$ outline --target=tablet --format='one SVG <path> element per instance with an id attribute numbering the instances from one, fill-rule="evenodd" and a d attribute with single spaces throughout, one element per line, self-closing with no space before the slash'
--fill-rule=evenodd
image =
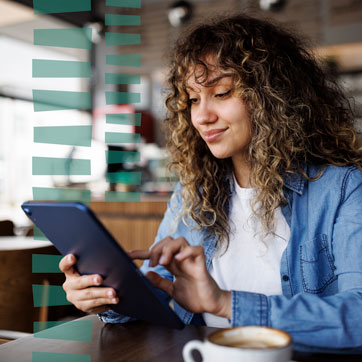
<path id="1" fill-rule="evenodd" d="M 100 274 L 103 279 L 102 287 L 113 287 L 119 297 L 119 303 L 110 308 L 120 314 L 168 327 L 181 329 L 184 325 L 176 314 L 160 296 L 160 290 L 156 289 L 140 271 L 127 254 L 88 207 L 80 202 L 27 202 L 22 205 L 23 211 L 54 245 L 62 255 L 71 253 L 77 257 L 76 269 L 81 275 L 90 274 Z"/>

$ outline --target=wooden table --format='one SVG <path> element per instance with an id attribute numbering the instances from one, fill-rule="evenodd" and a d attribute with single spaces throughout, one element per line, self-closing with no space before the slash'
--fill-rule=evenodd
<path id="1" fill-rule="evenodd" d="M 186 342 L 192 339 L 202 339 L 216 328 L 207 327 L 187 326 L 181 331 L 149 325 L 143 322 L 134 322 L 123 325 L 105 324 L 99 321 L 97 317 L 93 315 L 77 319 L 80 321 L 91 320 L 93 325 L 91 342 L 85 342 L 36 338 L 30 336 L 0 345 L 0 361 L 32 362 L 32 352 L 39 351 L 44 352 L 89 354 L 92 362 L 117 362 L 121 361 L 134 362 L 154 361 L 163 362 L 183 361 L 182 356 L 182 349 Z M 361 356 L 345 356 L 313 354 L 309 355 L 294 352 L 293 359 L 300 362 L 309 361 L 361 361 Z"/>

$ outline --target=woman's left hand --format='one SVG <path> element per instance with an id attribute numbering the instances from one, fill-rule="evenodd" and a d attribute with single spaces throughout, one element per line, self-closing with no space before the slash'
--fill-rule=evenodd
<path id="1" fill-rule="evenodd" d="M 146 274 L 147 278 L 151 281 L 154 286 L 164 291 L 181 306 L 187 310 L 194 313 L 203 313 L 205 312 L 231 319 L 231 293 L 220 289 L 207 270 L 204 249 L 200 246 L 191 246 L 183 237 L 175 239 L 171 237 L 166 237 L 149 250 L 138 250 L 129 252 L 131 259 L 150 259 L 149 266 L 162 265 L 175 276 L 174 283 L 151 271 Z"/>

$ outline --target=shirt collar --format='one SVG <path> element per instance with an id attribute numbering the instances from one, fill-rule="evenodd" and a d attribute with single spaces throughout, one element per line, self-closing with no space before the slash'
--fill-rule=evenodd
<path id="1" fill-rule="evenodd" d="M 304 194 L 303 193 L 305 182 L 306 180 L 301 173 L 297 173 L 284 175 L 284 186 L 297 193 L 300 195 Z"/>

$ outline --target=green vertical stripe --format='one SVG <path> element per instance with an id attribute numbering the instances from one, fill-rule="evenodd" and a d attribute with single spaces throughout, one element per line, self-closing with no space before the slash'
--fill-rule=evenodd
<path id="1" fill-rule="evenodd" d="M 51 78 L 74 78 L 78 77 L 81 78 L 91 78 L 91 66 L 90 62 L 72 61 L 60 61 L 56 60 L 36 59 L 32 59 L 32 78 L 40 78 L 44 77 Z"/>
<path id="2" fill-rule="evenodd" d="M 32 273 L 61 273 L 61 272 L 58 265 L 63 256 L 61 255 L 56 255 L 36 254 L 32 254 Z"/>
<path id="3" fill-rule="evenodd" d="M 89 190 L 74 189 L 58 188 L 34 187 L 33 188 L 33 200 L 43 200 L 66 201 L 74 201 L 81 202 L 85 204 L 90 204 L 91 200 L 91 191 Z"/>
<path id="4" fill-rule="evenodd" d="M 107 46 L 128 45 L 139 45 L 141 42 L 141 38 L 140 34 L 126 33 L 125 33 L 106 32 L 105 37 Z"/>
<path id="5" fill-rule="evenodd" d="M 48 111 L 70 109 L 91 109 L 91 92 L 77 92 L 65 91 L 43 90 L 33 90 L 34 112 Z"/>
<path id="6" fill-rule="evenodd" d="M 139 192 L 124 192 L 110 191 L 106 191 L 105 194 L 105 201 L 108 202 L 140 202 L 141 197 Z"/>
<path id="7" fill-rule="evenodd" d="M 140 8 L 141 6 L 141 0 L 106 0 L 106 6 L 112 6 L 123 7 L 136 8 Z"/>
<path id="8" fill-rule="evenodd" d="M 106 174 L 106 181 L 112 183 L 119 183 L 133 185 L 140 185 L 141 183 L 141 172 L 131 172 L 121 171 L 119 172 L 111 172 Z"/>
<path id="9" fill-rule="evenodd" d="M 105 73 L 105 84 L 140 84 L 141 82 L 140 75 L 127 74 L 121 73 Z"/>
<path id="10" fill-rule="evenodd" d="M 109 65 L 125 66 L 136 67 L 140 67 L 141 65 L 141 54 L 108 54 L 110 55 L 106 55 L 106 64 Z"/>
<path id="11" fill-rule="evenodd" d="M 32 160 L 32 174 L 35 175 L 91 175 L 91 165 L 90 160 L 79 159 L 61 158 L 34 157 L 33 157 Z"/>
<path id="12" fill-rule="evenodd" d="M 123 113 L 119 114 L 106 114 L 106 123 L 111 124 L 131 125 L 140 126 L 141 124 L 141 113 Z"/>
<path id="13" fill-rule="evenodd" d="M 68 29 L 34 29 L 34 45 L 48 46 L 61 47 L 82 49 L 86 49 L 90 50 L 92 47 L 92 28 L 70 28 Z"/>
<path id="14" fill-rule="evenodd" d="M 43 338 L 63 340 L 71 340 L 78 341 L 91 342 L 93 322 L 88 320 L 84 321 L 72 321 L 64 323 L 63 321 L 57 322 L 34 322 L 34 338 Z"/>
<path id="15" fill-rule="evenodd" d="M 32 362 L 65 362 L 63 361 L 70 362 L 91 362 L 91 356 L 88 354 L 75 354 L 63 353 L 41 352 L 32 352 Z"/>
<path id="16" fill-rule="evenodd" d="M 107 144 L 118 143 L 139 143 L 140 141 L 140 134 L 128 133 L 127 133 L 105 132 L 105 141 Z"/>
<path id="17" fill-rule="evenodd" d="M 139 162 L 140 160 L 140 152 L 123 151 L 109 150 L 111 151 L 106 150 L 106 158 L 107 164 L 123 163 L 130 162 Z"/>
<path id="18" fill-rule="evenodd" d="M 33 0 L 34 14 L 48 14 L 57 13 L 76 12 L 91 11 L 91 0 Z"/>
<path id="19" fill-rule="evenodd" d="M 140 93 L 122 92 L 106 92 L 106 104 L 108 105 L 127 104 L 134 103 L 138 103 L 141 101 L 141 97 Z"/>
<path id="20" fill-rule="evenodd" d="M 55 306 L 70 305 L 71 303 L 66 299 L 66 295 L 64 290 L 62 286 L 52 285 L 37 285 L 32 285 L 33 295 L 33 301 L 34 307 L 49 306 Z"/>
<path id="21" fill-rule="evenodd" d="M 34 127 L 34 143 L 45 143 L 67 145 L 91 147 L 92 131 L 92 126 L 51 126 L 49 127 Z"/>
<path id="22" fill-rule="evenodd" d="M 132 15 L 127 15 L 109 14 L 105 14 L 105 24 L 108 26 L 137 26 L 141 25 L 141 18 L 140 16 Z"/>

